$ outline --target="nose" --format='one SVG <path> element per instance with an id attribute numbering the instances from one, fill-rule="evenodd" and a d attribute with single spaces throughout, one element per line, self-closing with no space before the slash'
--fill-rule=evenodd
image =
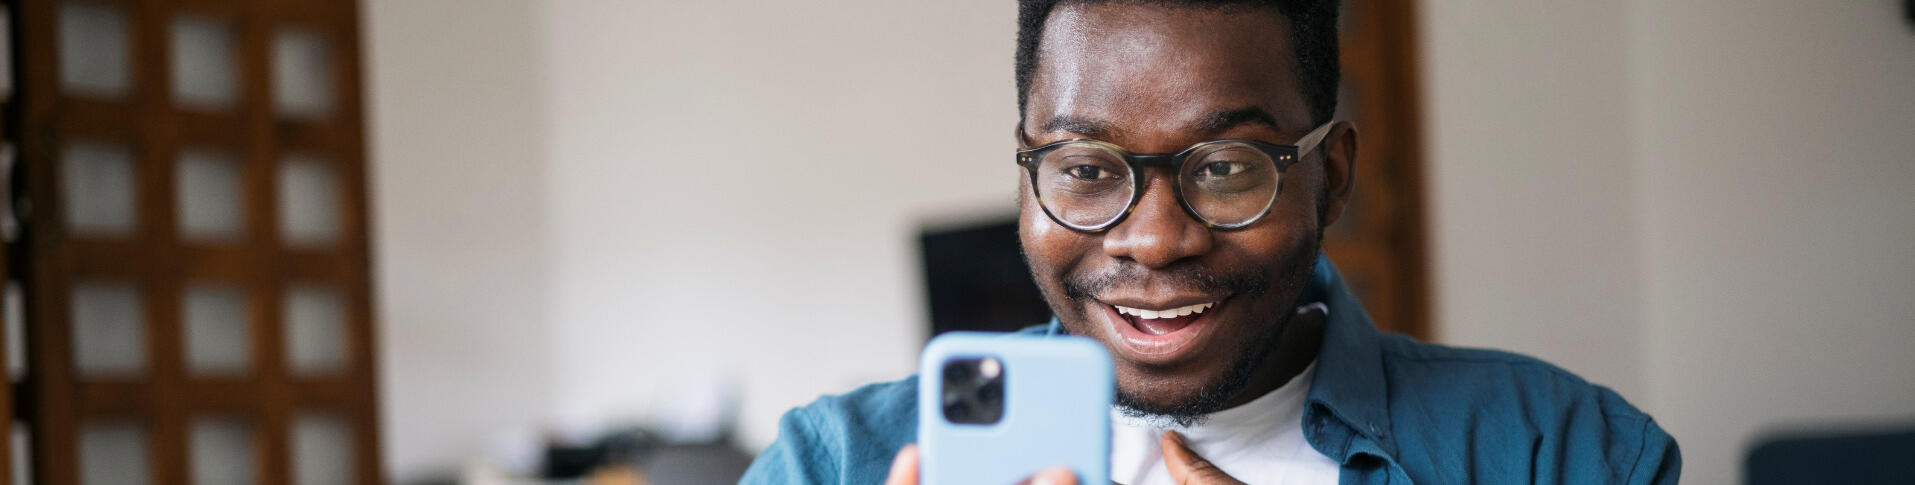
<path id="1" fill-rule="evenodd" d="M 1211 250 L 1213 242 L 1210 230 L 1183 210 L 1174 193 L 1172 177 L 1167 174 L 1149 178 L 1142 196 L 1133 212 L 1122 222 L 1108 231 L 1103 242 L 1106 253 L 1112 257 L 1132 260 L 1149 268 L 1161 268 L 1181 260 L 1202 255 Z"/>

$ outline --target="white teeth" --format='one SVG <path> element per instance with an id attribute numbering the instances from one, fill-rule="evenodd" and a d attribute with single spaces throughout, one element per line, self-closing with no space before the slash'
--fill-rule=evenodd
<path id="1" fill-rule="evenodd" d="M 1213 306 L 1216 302 L 1209 302 L 1163 310 L 1151 310 L 1112 305 L 1120 314 L 1133 315 L 1145 319 L 1155 319 L 1176 317 L 1202 313 Z"/>

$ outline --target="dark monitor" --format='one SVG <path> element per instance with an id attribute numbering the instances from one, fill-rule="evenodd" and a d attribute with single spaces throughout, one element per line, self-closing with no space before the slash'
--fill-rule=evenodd
<path id="1" fill-rule="evenodd" d="M 923 230 L 920 234 L 920 247 L 928 296 L 933 336 L 954 330 L 1007 332 L 1048 322 L 1052 315 L 1034 284 L 1022 255 L 1016 231 L 1017 221 L 1008 219 Z"/>

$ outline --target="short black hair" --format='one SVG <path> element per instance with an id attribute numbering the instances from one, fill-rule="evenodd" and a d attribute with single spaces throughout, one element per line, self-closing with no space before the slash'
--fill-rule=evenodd
<path id="1" fill-rule="evenodd" d="M 1019 28 L 1015 58 L 1019 116 L 1024 115 L 1044 25 L 1050 13 L 1059 5 L 1122 3 L 1177 7 L 1218 8 L 1233 7 L 1274 8 L 1289 20 L 1298 86 L 1310 110 L 1313 124 L 1326 123 L 1335 115 L 1340 77 L 1338 30 L 1339 0 L 1019 0 Z"/>

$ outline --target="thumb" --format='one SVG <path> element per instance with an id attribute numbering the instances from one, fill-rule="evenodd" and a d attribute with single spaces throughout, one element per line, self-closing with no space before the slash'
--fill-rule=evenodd
<path id="1" fill-rule="evenodd" d="M 1073 472 L 1068 468 L 1052 468 L 1040 472 L 1024 482 L 1020 483 L 1031 485 L 1077 485 L 1078 482 Z"/>
<path id="2" fill-rule="evenodd" d="M 903 447 L 897 455 L 884 485 L 915 485 L 919 483 L 919 459 L 917 447 L 913 443 Z"/>
<path id="3" fill-rule="evenodd" d="M 1180 484 L 1240 484 L 1244 483 L 1229 476 L 1205 459 L 1199 456 L 1187 447 L 1182 437 L 1174 431 L 1165 431 L 1160 443 L 1165 464 L 1173 483 Z"/>

